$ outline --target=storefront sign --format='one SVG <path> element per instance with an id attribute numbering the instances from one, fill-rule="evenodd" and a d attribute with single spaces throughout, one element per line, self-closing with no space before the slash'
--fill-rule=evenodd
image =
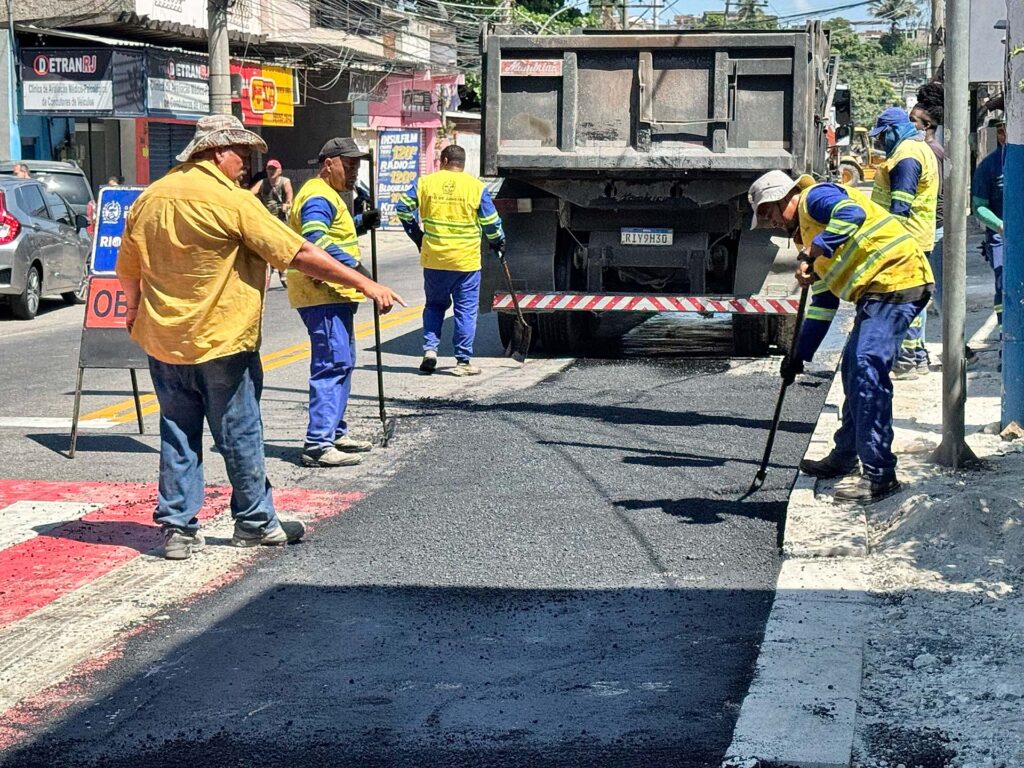
<path id="1" fill-rule="evenodd" d="M 399 199 L 416 181 L 419 174 L 420 152 L 420 130 L 386 130 L 380 132 L 378 140 L 376 203 L 381 212 L 381 229 L 401 229 L 401 223 L 397 216 L 396 205 Z"/>
<path id="2" fill-rule="evenodd" d="M 26 48 L 21 51 L 21 70 L 23 85 L 23 113 L 28 114 L 62 115 L 89 117 L 134 117 L 144 115 L 144 102 L 141 86 L 144 73 L 144 59 L 141 52 L 106 49 L 90 49 Z"/>
<path id="3" fill-rule="evenodd" d="M 147 102 L 150 115 L 183 118 L 193 118 L 207 114 L 209 110 L 209 72 L 206 58 L 155 50 L 150 50 L 148 54 L 147 71 Z"/>
<path id="4" fill-rule="evenodd" d="M 231 68 L 233 91 L 238 90 L 243 124 L 258 126 L 289 127 L 294 125 L 294 71 L 289 68 L 249 63 L 231 62 Z"/>

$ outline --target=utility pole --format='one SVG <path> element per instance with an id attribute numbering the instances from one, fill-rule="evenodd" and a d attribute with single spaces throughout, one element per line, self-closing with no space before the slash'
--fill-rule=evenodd
<path id="1" fill-rule="evenodd" d="M 1024 304 L 1024 264 L 1020 263 L 1024 255 L 1024 212 L 1020 204 L 1004 204 L 1004 258 L 1003 373 L 1002 424 L 1006 427 L 1012 420 L 1024 425 Z M 1024 124 L 1024 94 L 1021 83 L 1024 78 L 1024 8 L 1020 2 L 1009 2 L 1007 6 L 1008 13 L 1006 37 L 1009 56 L 1007 71 L 1008 79 L 1005 92 L 1005 108 L 1007 139 L 1004 172 L 1004 201 L 1024 200 Z"/>
<path id="2" fill-rule="evenodd" d="M 945 0 L 931 0 L 930 54 L 930 71 L 932 79 L 937 78 L 943 63 L 944 57 L 945 22 Z"/>
<path id="3" fill-rule="evenodd" d="M 228 11 L 233 0 L 208 0 L 208 39 L 209 61 L 209 114 L 231 114 L 230 67 L 230 57 L 228 33 Z"/>
<path id="4" fill-rule="evenodd" d="M 965 442 L 966 371 L 965 357 L 967 211 L 969 207 L 970 179 L 970 148 L 969 144 L 970 120 L 968 73 L 969 48 L 965 43 L 950 47 L 945 72 L 945 133 L 946 167 L 950 168 L 944 216 L 943 293 L 942 319 L 943 323 L 943 433 L 941 442 L 933 457 L 940 465 L 960 468 L 975 457 Z M 969 39 L 970 0 L 948 0 L 948 28 L 952 31 L 951 39 L 965 41 Z"/>

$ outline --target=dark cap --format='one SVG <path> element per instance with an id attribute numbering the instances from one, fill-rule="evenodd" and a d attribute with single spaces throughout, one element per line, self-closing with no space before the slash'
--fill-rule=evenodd
<path id="1" fill-rule="evenodd" d="M 321 162 L 327 158 L 336 157 L 369 158 L 369 153 L 360 149 L 354 139 L 350 138 L 333 138 L 326 142 L 320 151 L 317 159 Z"/>

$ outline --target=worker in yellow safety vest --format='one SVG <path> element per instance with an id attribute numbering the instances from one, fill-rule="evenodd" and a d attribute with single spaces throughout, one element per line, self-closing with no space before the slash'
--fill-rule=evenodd
<path id="1" fill-rule="evenodd" d="M 893 106 L 882 112 L 869 134 L 881 142 L 888 158 L 877 170 L 871 196 L 873 201 L 901 220 L 906 228 L 915 238 L 925 255 L 929 257 L 934 246 L 941 177 L 936 155 L 905 110 Z M 899 378 L 914 378 L 929 372 L 929 360 L 924 338 L 926 313 L 920 313 L 914 320 L 901 344 L 900 355 L 894 367 L 894 377 Z"/>
<path id="2" fill-rule="evenodd" d="M 899 490 L 892 450 L 892 387 L 890 373 L 908 326 L 927 304 L 933 285 L 932 271 L 919 244 L 898 218 L 855 189 L 831 183 L 817 183 L 808 175 L 795 180 L 782 171 L 770 171 L 753 182 L 748 197 L 754 212 L 752 227 L 770 226 L 785 230 L 802 248 L 796 276 L 800 285 L 813 286 L 814 296 L 794 355 L 783 360 L 781 375 L 791 383 L 819 346 L 830 318 L 842 299 L 856 304 L 856 318 L 842 355 L 841 374 L 846 396 L 833 450 L 822 461 L 802 460 L 799 469 L 818 478 L 835 478 L 856 473 L 858 460 L 862 471 L 857 481 L 836 488 L 835 501 L 874 502 Z"/>
<path id="3" fill-rule="evenodd" d="M 425 305 L 423 313 L 424 354 L 419 370 L 426 374 L 433 373 L 437 365 L 437 354 L 445 313 L 454 303 L 454 325 L 453 344 L 457 363 L 452 373 L 459 376 L 477 375 L 481 370 L 471 362 L 476 329 L 480 283 L 482 236 L 486 235 L 491 250 L 498 253 L 504 246 L 502 223 L 486 188 L 482 181 L 464 172 L 466 153 L 462 147 L 451 145 L 442 150 L 440 171 L 420 177 L 398 201 L 395 211 L 406 232 L 420 250 L 420 258 L 424 273 Z"/>

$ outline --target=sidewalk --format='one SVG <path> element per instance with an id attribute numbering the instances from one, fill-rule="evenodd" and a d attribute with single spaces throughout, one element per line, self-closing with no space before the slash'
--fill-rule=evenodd
<path id="1" fill-rule="evenodd" d="M 935 371 L 918 379 L 895 381 L 894 409 L 898 474 L 905 487 L 899 494 L 867 508 L 833 505 L 834 482 L 799 476 L 790 501 L 786 526 L 784 562 L 753 685 L 742 709 L 727 764 L 747 768 L 770 765 L 904 768 L 1015 768 L 1024 764 L 1024 503 L 1020 501 L 1024 462 L 1024 441 L 1006 442 L 997 435 L 1000 416 L 999 333 L 992 310 L 992 272 L 975 249 L 981 237 L 973 234 L 969 243 L 967 336 L 981 360 L 968 371 L 967 442 L 983 464 L 975 471 L 950 471 L 930 463 L 929 456 L 940 441 L 942 393 L 940 318 L 929 313 L 927 338 Z M 818 459 L 829 450 L 842 398 L 841 383 L 835 380 L 806 455 Z"/>

